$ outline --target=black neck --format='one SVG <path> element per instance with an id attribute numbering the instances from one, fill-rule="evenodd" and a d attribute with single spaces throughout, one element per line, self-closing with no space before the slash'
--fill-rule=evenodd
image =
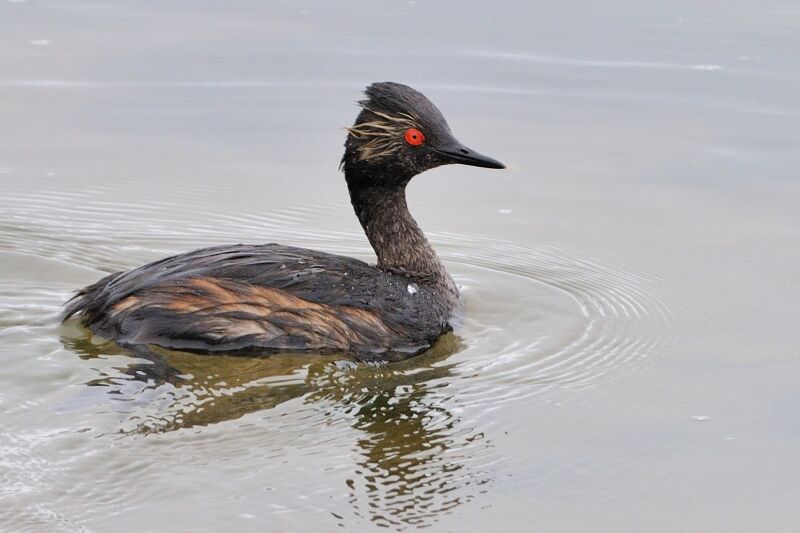
<path id="1" fill-rule="evenodd" d="M 408 210 L 405 193 L 405 184 L 394 184 L 383 186 L 356 184 L 348 180 L 351 201 L 357 216 L 378 258 L 378 266 L 383 269 L 396 271 L 405 273 L 411 277 L 428 278 L 432 280 L 450 280 L 449 276 L 432 247 Z"/>

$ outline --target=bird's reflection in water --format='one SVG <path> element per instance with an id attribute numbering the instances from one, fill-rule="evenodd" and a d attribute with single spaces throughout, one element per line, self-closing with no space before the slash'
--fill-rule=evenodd
<path id="1" fill-rule="evenodd" d="M 278 354 L 267 357 L 242 357 L 202 355 L 152 348 L 131 353 L 110 342 L 98 344 L 88 335 L 62 339 L 67 346 L 86 360 L 124 354 L 138 359 L 123 359 L 127 364 L 113 372 L 98 369 L 100 376 L 86 384 L 107 387 L 109 393 L 130 402 L 123 432 L 152 433 L 208 425 L 241 417 L 249 413 L 269 409 L 296 398 L 335 414 L 347 413 L 355 433 L 353 445 L 360 458 L 346 481 L 352 511 L 357 519 L 399 529 L 430 524 L 442 514 L 472 498 L 486 480 L 483 472 L 465 471 L 466 460 L 487 444 L 480 432 L 463 424 L 446 406 L 449 400 L 443 389 L 455 365 L 445 360 L 462 348 L 460 340 L 452 334 L 444 335 L 429 352 L 403 362 L 378 366 L 344 362 L 337 356 L 302 357 Z M 347 528 L 344 513 L 330 513 Z"/>

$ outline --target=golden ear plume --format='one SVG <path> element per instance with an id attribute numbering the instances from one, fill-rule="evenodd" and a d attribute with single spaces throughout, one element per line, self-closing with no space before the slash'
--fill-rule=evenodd
<path id="1" fill-rule="evenodd" d="M 380 112 L 364 107 L 368 111 L 377 117 L 375 120 L 360 123 L 347 129 L 350 135 L 357 139 L 365 141 L 358 146 L 358 159 L 366 161 L 386 157 L 398 151 L 403 145 L 405 132 L 410 128 L 418 128 L 419 120 L 413 115 L 406 113 L 400 113 L 393 115 Z"/>

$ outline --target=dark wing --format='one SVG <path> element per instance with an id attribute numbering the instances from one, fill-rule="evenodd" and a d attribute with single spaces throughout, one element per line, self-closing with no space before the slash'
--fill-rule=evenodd
<path id="1" fill-rule="evenodd" d="M 407 289 L 410 279 L 381 271 L 356 259 L 299 248 L 270 244 L 266 245 L 237 245 L 208 248 L 167 258 L 127 272 L 114 274 L 83 290 L 66 307 L 65 318 L 81 311 L 85 322 L 100 334 L 133 343 L 152 343 L 186 349 L 235 351 L 256 348 L 290 350 L 338 351 L 379 351 L 402 345 L 404 351 L 429 344 L 445 328 L 447 318 L 435 310 L 434 300 L 424 287 L 411 295 Z"/>

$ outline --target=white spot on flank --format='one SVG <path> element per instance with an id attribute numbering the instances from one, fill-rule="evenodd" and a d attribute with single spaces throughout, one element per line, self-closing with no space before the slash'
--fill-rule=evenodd
<path id="1" fill-rule="evenodd" d="M 418 288 L 417 284 L 413 283 L 410 283 L 407 287 L 407 291 L 412 295 L 418 292 Z"/>

